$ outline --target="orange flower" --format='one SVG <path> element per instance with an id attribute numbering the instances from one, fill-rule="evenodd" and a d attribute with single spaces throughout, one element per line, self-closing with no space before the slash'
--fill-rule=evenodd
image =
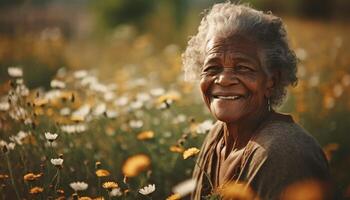
<path id="1" fill-rule="evenodd" d="M 181 153 L 185 150 L 183 148 L 178 146 L 179 145 L 172 145 L 174 146 L 170 146 L 169 150 L 172 152 Z"/>
<path id="2" fill-rule="evenodd" d="M 24 177 L 23 177 L 25 181 L 33 181 L 38 179 L 43 175 L 41 174 L 27 173 L 29 174 L 24 175 Z"/>
<path id="3" fill-rule="evenodd" d="M 193 147 L 188 149 L 183 152 L 183 158 L 186 159 L 193 156 L 197 155 L 200 151 L 198 148 Z"/>
<path id="4" fill-rule="evenodd" d="M 92 200 L 92 198 L 85 196 L 83 197 L 79 197 L 79 200 Z"/>
<path id="5" fill-rule="evenodd" d="M 111 190 L 115 188 L 118 188 L 118 184 L 114 182 L 110 181 L 106 182 L 104 182 L 102 186 L 104 188 L 108 190 Z"/>
<path id="6" fill-rule="evenodd" d="M 130 189 L 125 189 L 124 192 L 124 194 L 126 194 L 130 193 Z"/>
<path id="7" fill-rule="evenodd" d="M 9 176 L 5 174 L 0 174 L 0 180 L 9 178 Z"/>
<path id="8" fill-rule="evenodd" d="M 95 197 L 97 198 L 93 198 L 93 200 L 105 200 L 104 197 Z"/>
<path id="9" fill-rule="evenodd" d="M 152 131 L 144 131 L 142 132 L 137 135 L 137 139 L 140 140 L 145 140 L 154 138 L 154 132 Z"/>
<path id="10" fill-rule="evenodd" d="M 64 195 L 64 190 L 60 189 L 59 189 L 55 191 L 57 192 L 55 193 L 59 194 Z"/>
<path id="11" fill-rule="evenodd" d="M 255 197 L 255 195 L 253 191 L 248 185 L 241 183 L 230 182 L 220 187 L 219 188 L 217 192 L 218 192 L 220 196 L 222 196 L 224 200 L 227 199 L 247 200 L 253 200 Z"/>
<path id="12" fill-rule="evenodd" d="M 95 172 L 98 177 L 105 177 L 110 175 L 110 172 L 106 170 L 102 169 L 97 169 L 99 170 L 95 170 L 97 171 Z"/>
<path id="13" fill-rule="evenodd" d="M 140 173 L 145 170 L 150 166 L 151 162 L 150 158 L 147 156 L 143 154 L 139 154 L 128 158 L 123 165 L 122 170 L 125 176 L 128 177 L 134 177 L 138 175 Z"/>
<path id="14" fill-rule="evenodd" d="M 323 146 L 323 150 L 325 154 L 328 161 L 330 161 L 334 152 L 338 150 L 339 146 L 339 144 L 335 143 L 331 143 L 327 144 L 324 148 Z"/>
<path id="15" fill-rule="evenodd" d="M 327 193 L 328 192 L 327 187 L 324 183 L 313 180 L 306 180 L 300 182 L 294 183 L 287 187 L 283 193 L 282 194 L 281 199 L 284 200 L 295 200 L 314 199 L 326 199 Z"/>
<path id="16" fill-rule="evenodd" d="M 44 189 L 41 187 L 34 187 L 30 189 L 29 193 L 32 194 L 37 194 L 42 193 Z"/>
<path id="17" fill-rule="evenodd" d="M 178 194 L 174 194 L 170 196 L 165 200 L 180 200 L 181 198 L 182 197 Z"/>

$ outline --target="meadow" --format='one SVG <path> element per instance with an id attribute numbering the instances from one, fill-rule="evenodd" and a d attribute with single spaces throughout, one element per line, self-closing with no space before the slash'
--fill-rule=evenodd
<path id="1" fill-rule="evenodd" d="M 202 102 L 196 82 L 184 82 L 181 63 L 181 53 L 186 46 L 182 44 L 159 45 L 156 34 L 136 34 L 132 26 L 120 26 L 111 34 L 99 40 L 70 41 L 59 29 L 46 29 L 39 33 L 0 37 L 0 60 L 4 60 L 1 65 L 0 108 L 0 143 L 1 149 L 0 164 L 0 198 L 5 199 L 173 199 L 187 198 L 188 191 L 176 186 L 185 181 L 186 187 L 192 186 L 191 175 L 195 162 L 195 157 L 206 134 L 214 122 Z M 334 191 L 339 199 L 350 198 L 350 175 L 347 170 L 350 163 L 349 135 L 350 103 L 350 43 L 349 39 L 350 29 L 341 22 L 327 22 L 287 18 L 286 22 L 290 37 L 290 41 L 299 60 L 298 76 L 299 80 L 298 85 L 290 90 L 284 105 L 277 110 L 291 113 L 294 119 L 305 127 L 322 145 L 329 161 L 334 183 Z"/>

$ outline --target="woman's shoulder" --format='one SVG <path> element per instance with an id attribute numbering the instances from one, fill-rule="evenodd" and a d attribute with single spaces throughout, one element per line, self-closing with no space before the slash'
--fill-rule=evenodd
<path id="1" fill-rule="evenodd" d="M 278 151 L 282 150 L 287 151 L 289 150 L 294 152 L 297 150 L 317 149 L 321 148 L 315 138 L 302 127 L 298 124 L 294 122 L 293 118 L 289 115 L 286 115 L 278 113 L 274 113 L 272 117 L 260 128 L 256 134 L 256 138 L 253 140 L 261 146 L 266 150 L 272 151 L 276 150 Z M 288 149 L 288 147 L 292 148 L 294 149 Z"/>
<path id="2" fill-rule="evenodd" d="M 250 157 L 251 164 L 247 171 L 247 179 L 252 185 L 255 190 L 265 199 L 275 199 L 285 187 L 293 183 L 307 179 L 329 180 L 329 171 L 327 161 L 321 148 L 317 141 L 304 129 L 299 125 L 293 121 L 292 117 L 278 114 L 278 116 L 271 119 L 264 124 L 259 130 L 255 137 L 251 142 L 252 145 Z"/>
<path id="3" fill-rule="evenodd" d="M 270 121 L 264 125 L 256 136 L 253 142 L 255 147 L 256 155 L 264 155 L 268 166 L 270 162 L 274 167 L 282 167 L 286 169 L 294 168 L 294 170 L 310 170 L 323 169 L 320 171 L 326 172 L 328 167 L 327 161 L 321 147 L 314 137 L 308 133 L 305 129 L 293 121 L 293 119 L 289 116 L 289 120 L 281 120 L 279 119 Z"/>

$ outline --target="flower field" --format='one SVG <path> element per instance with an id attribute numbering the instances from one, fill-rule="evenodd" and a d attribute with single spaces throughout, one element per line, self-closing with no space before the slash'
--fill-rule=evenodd
<path id="1" fill-rule="evenodd" d="M 186 199 L 193 184 L 190 178 L 201 143 L 214 121 L 202 103 L 196 83 L 184 82 L 181 67 L 181 52 L 185 46 L 173 44 L 161 46 L 157 44 L 157 36 L 147 34 L 141 35 L 133 34 L 132 27 L 122 27 L 113 34 L 102 41 L 81 41 L 71 42 L 58 32 L 43 32 L 39 35 L 29 34 L 24 37 L 0 37 L 1 59 L 11 60 L 1 66 L 0 99 L 0 198 L 6 199 Z M 291 89 L 284 105 L 277 110 L 291 113 L 296 121 L 304 126 L 322 145 L 329 161 L 334 181 L 334 190 L 338 198 L 350 198 L 350 174 L 347 169 L 350 164 L 349 134 L 350 124 L 350 41 L 348 37 L 350 29 L 342 24 L 288 19 L 287 23 L 291 42 L 300 61 L 298 72 L 299 82 L 297 86 Z M 44 76 L 40 73 L 40 69 L 50 71 Z M 67 67 L 56 67 L 63 62 Z M 84 69 L 83 66 L 97 66 Z M 22 51 L 16 51 L 23 46 Z M 180 183 L 187 184 L 185 188 Z"/>
<path id="2" fill-rule="evenodd" d="M 164 196 L 171 193 L 170 189 L 177 183 L 189 177 L 194 163 L 190 158 L 199 151 L 185 151 L 191 145 L 199 146 L 198 142 L 189 142 L 202 137 L 209 130 L 212 121 L 197 121 L 181 112 L 183 105 L 179 102 L 184 96 L 176 90 L 166 90 L 162 88 L 147 88 L 146 80 L 130 81 L 125 91 L 144 91 L 132 93 L 118 93 L 118 84 L 104 84 L 96 77 L 83 70 L 76 71 L 71 73 L 62 69 L 58 71 L 55 79 L 51 81 L 51 89 L 47 91 L 38 89 L 30 90 L 23 83 L 21 68 L 7 68 L 11 78 L 8 83 L 8 93 L 0 105 L 2 116 L 2 124 L 4 140 L 1 140 L 2 153 L 5 165 L 0 169 L 4 171 L 1 178 L 3 185 L 2 194 L 20 198 L 33 196 L 58 198 L 72 195 L 96 197 L 121 196 L 126 199 L 141 198 L 150 189 L 138 190 L 149 184 L 154 184 L 158 187 L 155 196 Z"/>

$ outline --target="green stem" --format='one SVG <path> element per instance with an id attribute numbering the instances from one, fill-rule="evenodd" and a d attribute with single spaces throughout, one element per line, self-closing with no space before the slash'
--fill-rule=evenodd
<path id="1" fill-rule="evenodd" d="M 57 178 L 56 183 L 54 189 L 55 191 L 54 192 L 56 193 L 58 185 L 59 185 L 60 177 L 60 169 L 57 169 Z"/>
<path id="2" fill-rule="evenodd" d="M 213 185 L 208 174 L 206 172 L 199 164 L 196 160 L 195 163 L 199 168 L 205 175 L 208 180 L 210 185 L 212 189 L 214 189 Z"/>
<path id="3" fill-rule="evenodd" d="M 101 180 L 99 176 L 98 179 L 98 191 L 99 197 L 102 197 L 101 184 Z"/>
<path id="4" fill-rule="evenodd" d="M 22 150 L 24 151 L 23 147 L 21 147 L 21 149 L 19 151 L 20 157 L 24 167 L 25 172 L 27 173 L 28 172 L 28 168 L 27 167 L 26 162 L 23 155 Z"/>
<path id="5" fill-rule="evenodd" d="M 55 153 L 53 147 L 52 142 L 49 142 L 51 151 L 51 157 L 54 157 L 55 155 Z"/>
<path id="6" fill-rule="evenodd" d="M 49 186 L 53 184 L 56 178 L 58 178 L 59 174 L 59 169 L 57 169 L 56 173 L 52 179 L 49 185 Z M 57 190 L 55 188 L 56 188 L 56 184 L 55 186 L 54 190 Z M 55 191 L 53 192 L 55 193 Z M 56 183 L 57 185 L 57 182 Z"/>
<path id="7" fill-rule="evenodd" d="M 111 196 L 109 191 L 108 194 L 108 199 L 111 200 Z"/>
<path id="8" fill-rule="evenodd" d="M 0 195 L 1 199 L 1 200 L 5 200 L 3 189 L 2 185 L 1 187 L 0 185 L 0 191 L 1 197 Z"/>
<path id="9" fill-rule="evenodd" d="M 19 193 L 15 184 L 15 183 L 14 179 L 11 165 L 8 155 L 8 153 L 4 154 L 6 155 L 6 157 L 8 168 L 10 175 L 11 182 L 15 191 L 17 199 L 20 200 L 21 200 Z"/>

